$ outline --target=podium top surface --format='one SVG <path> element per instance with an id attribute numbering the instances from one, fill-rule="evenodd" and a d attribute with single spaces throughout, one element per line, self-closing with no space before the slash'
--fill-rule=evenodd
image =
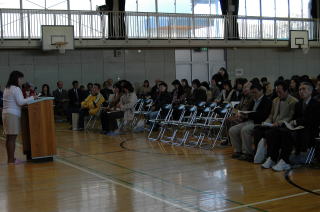
<path id="1" fill-rule="evenodd" d="M 33 101 L 28 102 L 28 105 L 40 102 L 50 100 L 54 100 L 54 97 L 41 97 L 35 100 L 31 100 Z"/>

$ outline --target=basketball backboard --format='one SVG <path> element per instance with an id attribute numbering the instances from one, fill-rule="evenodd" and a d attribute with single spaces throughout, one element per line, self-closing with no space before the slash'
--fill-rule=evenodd
<path id="1" fill-rule="evenodd" d="M 47 51 L 60 49 L 61 47 L 65 50 L 73 50 L 74 48 L 74 27 L 72 26 L 64 26 L 66 25 L 60 26 L 46 25 L 42 25 L 42 31 L 41 29 L 42 35 L 42 47 L 43 51 Z"/>
<path id="2" fill-rule="evenodd" d="M 296 48 L 301 48 L 306 49 L 304 48 L 309 48 L 309 42 L 308 35 L 308 31 L 304 30 L 291 30 L 290 32 L 290 36 L 291 48 L 298 49 Z"/>

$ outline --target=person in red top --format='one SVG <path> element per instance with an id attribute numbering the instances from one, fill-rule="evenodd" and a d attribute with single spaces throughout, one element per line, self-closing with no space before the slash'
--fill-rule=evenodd
<path id="1" fill-rule="evenodd" d="M 35 96 L 36 94 L 34 90 L 32 89 L 32 85 L 30 83 L 26 82 L 22 87 L 22 91 L 24 98 L 29 98 L 27 97 Z"/>

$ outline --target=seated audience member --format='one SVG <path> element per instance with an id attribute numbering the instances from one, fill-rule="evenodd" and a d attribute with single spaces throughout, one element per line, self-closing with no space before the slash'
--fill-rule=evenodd
<path id="1" fill-rule="evenodd" d="M 79 85 L 78 81 L 73 81 L 72 84 L 73 88 L 68 91 L 69 106 L 68 107 L 68 120 L 72 125 L 72 113 L 78 113 L 80 108 L 80 103 L 82 102 L 81 93 L 80 88 L 79 90 Z"/>
<path id="2" fill-rule="evenodd" d="M 79 89 L 80 93 L 79 91 L 79 96 L 80 102 L 84 101 L 88 96 L 88 92 L 85 87 L 84 85 L 80 85 Z"/>
<path id="3" fill-rule="evenodd" d="M 188 104 L 193 105 L 197 105 L 201 102 L 205 102 L 207 101 L 207 97 L 206 92 L 205 90 L 200 88 L 201 84 L 199 80 L 197 79 L 196 79 L 192 81 L 192 86 L 193 90 L 191 95 L 187 101 L 188 101 Z"/>
<path id="4" fill-rule="evenodd" d="M 251 82 L 246 82 L 243 87 L 242 92 L 241 98 L 238 105 L 236 105 L 233 111 L 233 115 L 226 119 L 226 128 L 228 132 L 229 128 L 242 122 L 243 122 L 240 115 L 239 115 L 238 111 L 248 111 L 251 104 L 252 104 L 253 98 L 250 92 L 250 88 L 252 84 Z M 221 143 L 221 145 L 228 145 L 230 140 L 229 136 L 227 134 L 228 139 Z"/>
<path id="5" fill-rule="evenodd" d="M 261 124 L 268 116 L 270 112 L 272 106 L 272 102 L 263 94 L 263 87 L 259 84 L 252 84 L 251 88 L 250 88 L 254 101 L 249 108 L 250 113 L 240 113 L 240 118 L 243 122 L 230 128 L 229 131 L 230 140 L 234 149 L 234 154 L 231 156 L 234 158 L 238 158 L 241 160 L 245 160 L 251 162 L 253 161 L 254 154 L 253 143 L 253 138 L 252 134 L 254 129 L 255 124 Z"/>
<path id="6" fill-rule="evenodd" d="M 249 81 L 253 84 L 261 84 L 259 79 L 256 77 L 252 79 Z"/>
<path id="7" fill-rule="evenodd" d="M 103 83 L 103 89 L 100 90 L 102 91 L 100 91 L 103 96 L 104 96 L 105 100 L 108 100 L 110 95 L 113 94 L 113 83 L 112 79 L 109 79 Z"/>
<path id="8" fill-rule="evenodd" d="M 81 94 L 85 96 L 83 97 L 86 98 L 92 93 L 93 86 L 93 83 L 88 83 L 87 85 L 87 89 Z"/>
<path id="9" fill-rule="evenodd" d="M 201 81 L 201 84 L 200 88 L 204 89 L 206 91 L 207 99 L 206 101 L 209 102 L 212 98 L 212 94 L 209 83 L 205 81 L 203 81 L 202 83 Z"/>
<path id="10" fill-rule="evenodd" d="M 153 105 L 150 112 L 146 115 L 148 121 L 149 120 L 153 120 L 155 119 L 157 115 L 159 110 L 165 106 L 165 105 L 173 103 L 172 102 L 172 97 L 170 93 L 168 92 L 167 87 L 168 87 L 166 83 L 165 84 L 164 82 L 159 85 L 160 91 L 159 95 L 153 103 Z M 165 116 L 165 114 L 161 114 L 161 116 Z M 149 121 L 148 124 L 150 124 Z"/>
<path id="11" fill-rule="evenodd" d="M 57 89 L 53 91 L 53 95 L 55 104 L 55 110 L 56 114 L 61 116 L 66 115 L 67 109 L 68 96 L 68 92 L 64 89 L 63 88 L 63 83 L 62 81 L 58 81 L 57 84 Z"/>
<path id="12" fill-rule="evenodd" d="M 145 98 L 149 96 L 150 96 L 151 92 L 151 88 L 148 80 L 145 80 L 143 84 L 138 90 L 137 94 L 139 98 Z"/>
<path id="13" fill-rule="evenodd" d="M 157 79 L 156 81 L 155 79 L 155 85 L 151 88 L 151 92 L 150 94 L 152 99 L 155 100 L 159 94 L 159 86 L 161 82 L 162 84 L 162 81 L 161 81 Z"/>
<path id="14" fill-rule="evenodd" d="M 213 76 L 215 79 L 216 83 L 220 90 L 224 89 L 223 88 L 223 82 L 227 81 L 229 80 L 229 76 L 227 70 L 223 67 L 221 67 L 218 72 L 219 73 L 217 73 Z"/>
<path id="15" fill-rule="evenodd" d="M 239 78 L 237 80 L 236 78 L 235 84 L 232 95 L 231 96 L 229 102 L 237 101 L 235 102 L 237 102 L 241 100 L 242 96 L 242 92 L 244 84 L 247 83 L 247 79 Z"/>
<path id="16" fill-rule="evenodd" d="M 272 107 L 271 111 L 268 117 L 264 122 L 271 124 L 272 124 L 272 128 L 271 126 L 256 126 L 253 133 L 254 135 L 254 140 L 255 146 L 256 148 L 259 142 L 262 138 L 266 138 L 266 136 L 270 138 L 272 135 L 276 135 L 275 131 L 277 131 L 277 128 L 283 125 L 284 122 L 290 122 L 293 116 L 296 103 L 298 102 L 298 100 L 290 95 L 288 89 L 289 89 L 289 85 L 284 81 L 278 81 L 276 84 L 276 90 L 278 97 L 273 100 Z"/>
<path id="17" fill-rule="evenodd" d="M 184 103 L 185 99 L 186 98 L 182 95 L 184 94 L 183 88 L 179 80 L 175 80 L 172 83 L 173 88 L 174 86 L 174 90 L 172 92 L 172 104 L 174 105 L 178 105 Z"/>
<path id="18" fill-rule="evenodd" d="M 51 97 L 52 96 L 50 92 L 50 89 L 48 84 L 43 84 L 42 87 L 42 89 L 40 93 L 39 92 L 39 97 Z"/>
<path id="19" fill-rule="evenodd" d="M 35 96 L 36 94 L 33 88 L 32 89 L 33 85 L 31 83 L 27 82 L 22 86 L 22 91 L 24 98 L 28 98 L 32 96 Z"/>
<path id="20" fill-rule="evenodd" d="M 192 88 L 190 87 L 187 79 L 182 79 L 181 81 L 181 85 L 183 89 L 183 96 L 181 98 L 186 100 L 190 97 L 192 92 Z"/>
<path id="21" fill-rule="evenodd" d="M 163 83 L 159 84 L 159 91 L 160 91 L 158 96 L 155 100 L 152 107 L 152 111 L 158 111 L 164 106 L 172 103 L 172 97 L 170 93 L 168 91 L 168 87 L 166 83 L 162 82 Z M 150 115 L 150 119 L 153 119 L 152 115 Z"/>
<path id="22" fill-rule="evenodd" d="M 243 119 L 242 121 L 240 114 L 239 115 L 238 111 L 248 111 L 253 101 L 253 98 L 251 93 L 250 92 L 250 88 L 252 84 L 251 82 L 247 82 L 243 87 L 242 96 L 238 105 L 235 107 L 234 114 L 227 119 L 226 122 L 227 129 L 244 121 Z"/>
<path id="23" fill-rule="evenodd" d="M 109 126 L 106 117 L 108 112 L 115 111 L 117 110 L 117 105 L 119 104 L 121 96 L 123 95 L 123 90 L 119 82 L 113 85 L 113 94 L 110 94 L 109 97 L 108 102 L 108 106 L 104 109 L 100 115 L 102 128 L 102 133 L 104 134 L 109 133 Z"/>
<path id="24" fill-rule="evenodd" d="M 298 77 L 295 77 L 291 79 L 290 82 L 290 86 L 289 91 L 290 95 L 298 99 L 299 99 L 299 87 L 300 81 Z"/>
<path id="25" fill-rule="evenodd" d="M 299 155 L 301 151 L 305 150 L 310 146 L 314 145 L 314 138 L 318 136 L 319 131 L 320 119 L 320 104 L 310 97 L 313 91 L 313 85 L 307 82 L 302 82 L 299 88 L 300 99 L 299 102 L 295 105 L 295 109 L 293 117 L 290 123 L 293 127 L 303 126 L 303 129 L 295 130 L 290 130 L 284 126 L 284 127 L 279 128 L 271 135 L 266 135 L 267 146 L 268 152 L 268 157 L 264 164 L 262 164 L 262 168 L 271 168 L 276 171 L 282 171 L 286 170 L 291 169 L 289 158 L 294 147 L 295 149 L 295 154 Z"/>
<path id="26" fill-rule="evenodd" d="M 219 97 L 220 93 L 220 88 L 217 86 L 215 74 L 213 77 L 212 75 L 211 82 L 211 86 L 210 91 L 211 89 L 211 99 L 209 99 L 209 102 L 213 102 Z"/>
<path id="27" fill-rule="evenodd" d="M 124 123 L 126 126 L 129 122 L 133 120 L 134 116 L 134 105 L 135 105 L 137 101 L 137 97 L 134 91 L 134 89 L 131 83 L 129 82 L 124 82 L 122 88 L 123 86 L 123 94 L 120 98 L 119 102 L 116 106 L 115 111 L 111 111 L 107 113 L 104 113 L 104 117 L 102 118 L 105 118 L 104 122 L 106 123 L 105 130 L 107 132 L 106 135 L 111 135 L 109 136 L 118 135 L 114 131 L 119 128 L 118 127 L 117 123 L 117 119 L 123 118 Z"/>
<path id="28" fill-rule="evenodd" d="M 101 105 L 105 100 L 101 93 L 100 92 L 100 88 L 101 90 L 100 84 L 96 83 L 93 86 L 91 93 L 82 103 L 81 101 L 81 108 L 79 112 L 79 121 L 78 128 L 79 130 L 83 130 L 84 128 L 84 120 L 85 116 L 92 115 L 99 115 Z"/>
<path id="29" fill-rule="evenodd" d="M 320 102 L 320 79 L 318 79 L 316 83 L 316 85 L 314 95 L 314 99 L 319 102 Z"/>
<path id="30" fill-rule="evenodd" d="M 266 77 L 262 77 L 264 78 L 261 78 L 261 82 L 264 90 L 265 95 L 269 98 L 271 99 L 272 98 L 273 90 L 272 86 L 270 82 L 268 82 L 268 79 Z"/>
<path id="31" fill-rule="evenodd" d="M 229 81 L 224 81 L 223 84 L 223 88 L 221 92 L 219 97 L 216 100 L 217 102 L 222 103 L 229 103 L 231 99 L 232 95 L 234 91 L 232 88 L 231 82 Z"/>

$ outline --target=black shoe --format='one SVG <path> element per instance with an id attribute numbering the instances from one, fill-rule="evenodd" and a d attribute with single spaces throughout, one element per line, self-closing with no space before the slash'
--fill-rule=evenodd
<path id="1" fill-rule="evenodd" d="M 232 158 L 236 159 L 241 157 L 242 155 L 242 153 L 240 152 L 236 152 L 232 154 Z"/>
<path id="2" fill-rule="evenodd" d="M 229 144 L 228 140 L 226 140 L 220 143 L 222 144 L 219 145 L 225 146 L 229 146 Z"/>
<path id="3" fill-rule="evenodd" d="M 253 162 L 254 158 L 252 155 L 248 154 L 243 154 L 242 156 L 237 159 L 244 161 Z"/>

